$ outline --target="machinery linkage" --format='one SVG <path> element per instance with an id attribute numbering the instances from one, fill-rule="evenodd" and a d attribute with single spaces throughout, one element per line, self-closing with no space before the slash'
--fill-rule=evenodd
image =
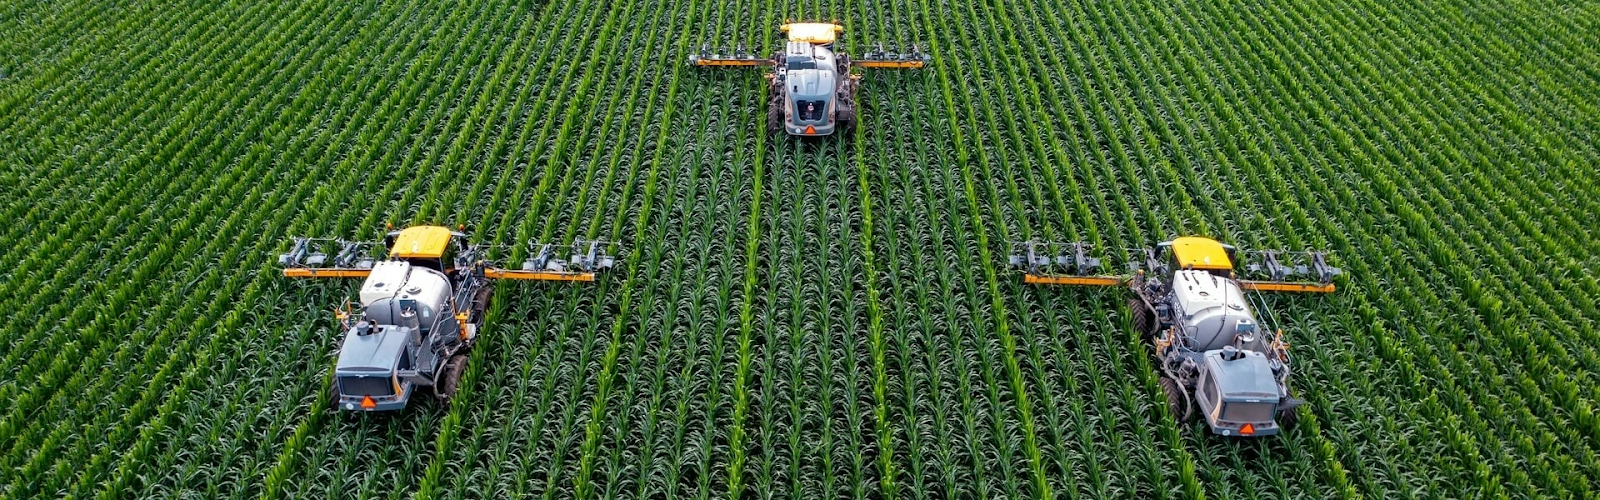
<path id="1" fill-rule="evenodd" d="M 1288 281 L 1301 277 L 1313 278 L 1321 283 L 1329 283 L 1336 276 L 1342 273 L 1341 269 L 1327 265 L 1326 252 L 1310 251 L 1295 252 L 1276 250 L 1245 251 L 1246 261 L 1245 269 L 1251 276 L 1262 276 L 1267 281 Z"/>
<path id="2" fill-rule="evenodd" d="M 871 49 L 859 56 L 848 59 L 851 67 L 876 68 L 916 68 L 924 66 L 932 61 L 932 56 L 922 50 L 920 44 L 909 44 L 909 51 L 901 52 L 896 44 L 891 43 L 886 46 L 884 42 L 874 42 Z M 723 47 L 714 47 L 709 44 L 702 44 L 698 52 L 690 55 L 690 64 L 698 66 L 772 66 L 778 64 L 778 58 L 774 56 L 763 56 L 753 53 L 742 42 L 731 48 Z"/>
<path id="3" fill-rule="evenodd" d="M 566 272 L 568 267 L 585 272 L 595 272 L 612 268 L 617 260 L 617 255 L 606 252 L 608 247 L 621 246 L 617 243 L 597 240 L 575 240 L 571 245 L 565 246 L 553 244 L 529 242 L 532 257 L 523 262 L 522 270 L 529 271 Z M 557 252 L 562 248 L 570 249 L 569 258 L 565 260 L 558 258 Z"/>
<path id="4" fill-rule="evenodd" d="M 1237 273 L 1247 286 L 1269 286 L 1273 284 L 1287 284 L 1307 279 L 1319 285 L 1331 285 L 1334 278 L 1342 273 L 1341 269 L 1327 264 L 1327 251 L 1248 250 L 1240 252 L 1244 258 L 1244 267 Z M 1101 259 L 1089 256 L 1092 245 L 1086 242 L 1047 242 L 1030 240 L 1012 243 L 1009 259 L 1010 265 L 1022 268 L 1026 275 L 1042 278 L 1057 276 L 1086 277 L 1099 275 L 1102 265 Z M 1147 272 L 1157 275 L 1166 275 L 1173 271 L 1172 264 L 1160 257 L 1161 253 L 1156 247 L 1126 248 L 1125 269 L 1131 273 Z M 1288 290 L 1273 288 L 1282 291 L 1321 291 L 1317 290 Z"/>
<path id="5" fill-rule="evenodd" d="M 507 247 L 482 244 L 463 244 L 456 248 L 448 263 L 452 269 L 468 270 L 480 267 L 495 278 L 568 280 L 591 281 L 595 273 L 611 270 L 620 259 L 621 244 L 616 242 L 579 239 L 567 245 L 529 241 L 530 257 L 523 261 L 519 271 L 499 269 L 494 249 Z M 287 275 L 298 277 L 356 277 L 371 271 L 376 263 L 388 257 L 388 251 L 381 242 L 348 240 L 335 238 L 294 237 L 289 251 L 278 255 L 277 261 Z"/>
<path id="6" fill-rule="evenodd" d="M 373 249 L 381 247 L 378 243 L 346 240 L 333 238 L 294 237 L 290 251 L 278 256 L 279 266 L 294 268 L 318 268 L 325 267 L 370 269 L 376 260 L 373 256 Z M 329 266 L 327 249 L 337 248 L 334 258 Z"/>

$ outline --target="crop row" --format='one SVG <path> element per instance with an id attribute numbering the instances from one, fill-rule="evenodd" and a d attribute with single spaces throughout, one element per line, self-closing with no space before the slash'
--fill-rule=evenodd
<path id="1" fill-rule="evenodd" d="M 1411 497 L 1593 496 L 1600 463 L 1594 393 L 1600 309 L 1585 215 L 1595 211 L 1592 15 L 1553 16 L 1535 2 L 1165 3 L 1142 0 L 577 2 L 199 4 L 168 8 L 141 1 L 117 13 L 83 1 L 0 11 L 1 48 L 23 57 L 0 62 L 0 135 L 16 146 L 0 153 L 5 242 L 31 242 L 1 256 L 0 400 L 0 496 L 300 497 L 305 496 L 542 497 Z M 1029 288 L 1003 265 L 1008 240 L 1087 240 L 1114 261 L 1121 249 L 1194 232 L 1252 248 L 1328 248 L 1349 275 L 1331 297 L 1263 297 L 1293 346 L 1300 426 L 1272 440 L 1223 440 L 1176 420 L 1158 403 L 1157 372 L 1125 319 L 1122 291 Z M 521 262 L 525 241 L 624 240 L 625 266 L 594 285 L 501 284 L 461 391 L 446 407 L 427 400 L 394 417 L 331 413 L 322 397 L 339 337 L 327 313 L 355 284 L 280 280 L 269 260 L 289 234 L 371 237 L 384 222 L 467 224 L 474 239 L 504 247 L 503 263 Z M 936 58 L 926 71 L 865 73 L 858 130 L 811 142 L 761 132 L 765 82 L 754 70 L 706 71 L 682 64 L 702 41 L 772 50 L 783 19 L 838 19 L 847 29 L 839 49 L 859 53 L 872 41 L 918 42 Z"/>

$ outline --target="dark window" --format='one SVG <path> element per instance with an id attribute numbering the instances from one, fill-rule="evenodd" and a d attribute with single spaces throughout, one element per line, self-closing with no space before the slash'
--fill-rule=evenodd
<path id="1" fill-rule="evenodd" d="M 1228 403 L 1224 408 L 1221 420 L 1233 422 L 1260 422 L 1271 421 L 1275 405 L 1268 403 Z"/>
<path id="2" fill-rule="evenodd" d="M 826 116 L 827 102 L 823 100 L 800 100 L 797 104 L 799 119 L 805 121 L 815 121 L 823 119 Z"/>
<path id="3" fill-rule="evenodd" d="M 786 59 L 786 68 L 789 70 L 805 70 L 816 69 L 815 61 L 809 58 L 801 57 L 792 57 L 792 56 Z"/>
<path id="4" fill-rule="evenodd" d="M 340 394 L 348 396 L 389 396 L 394 395 L 393 386 L 390 379 L 385 376 L 360 377 L 356 376 L 345 376 L 340 378 Z"/>

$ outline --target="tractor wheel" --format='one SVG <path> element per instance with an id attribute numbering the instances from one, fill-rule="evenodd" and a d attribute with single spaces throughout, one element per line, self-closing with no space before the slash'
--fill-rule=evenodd
<path id="1" fill-rule="evenodd" d="M 1174 416 L 1179 423 L 1187 422 L 1192 415 L 1192 406 L 1182 384 L 1170 377 L 1162 376 L 1159 381 L 1160 387 Z"/>
<path id="2" fill-rule="evenodd" d="M 1292 409 L 1278 411 L 1276 417 L 1277 424 L 1281 429 L 1286 431 L 1291 429 L 1298 423 L 1298 412 Z"/>
<path id="3" fill-rule="evenodd" d="M 784 131 L 784 121 L 783 110 L 784 106 L 781 93 L 775 92 L 769 100 L 766 126 L 769 133 L 776 134 Z"/>
<path id="4" fill-rule="evenodd" d="M 856 123 L 856 101 L 854 97 L 856 88 L 854 82 L 846 81 L 841 86 L 840 90 L 836 95 L 836 99 L 839 101 L 835 118 L 837 126 L 843 131 L 849 131 Z"/>
<path id="5" fill-rule="evenodd" d="M 467 357 L 462 354 L 456 354 L 448 359 L 444 366 L 440 377 L 434 388 L 436 398 L 442 403 L 447 405 L 458 390 L 467 362 Z"/>
<path id="6" fill-rule="evenodd" d="M 478 290 L 474 295 L 471 312 L 472 323 L 481 325 L 488 308 L 492 305 L 493 287 L 489 285 L 485 285 Z"/>
<path id="7" fill-rule="evenodd" d="M 841 132 L 848 132 L 855 126 L 855 112 L 853 107 L 841 107 L 836 114 L 836 125 Z"/>
<path id="8" fill-rule="evenodd" d="M 1137 298 L 1131 298 L 1129 301 L 1129 307 L 1132 313 L 1133 325 L 1136 331 L 1140 334 L 1141 338 L 1150 339 L 1155 332 L 1155 322 L 1152 312 L 1146 304 L 1141 300 Z"/>
<path id="9" fill-rule="evenodd" d="M 330 382 L 326 391 L 326 406 L 329 411 L 337 412 L 340 399 L 339 393 L 336 382 Z"/>

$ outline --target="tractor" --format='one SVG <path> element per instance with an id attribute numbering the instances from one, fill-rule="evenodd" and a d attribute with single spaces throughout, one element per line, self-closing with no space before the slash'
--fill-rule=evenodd
<path id="1" fill-rule="evenodd" d="M 617 259 L 606 252 L 607 242 L 578 241 L 571 245 L 571 257 L 564 260 L 557 253 L 564 246 L 532 243 L 532 257 L 518 270 L 501 269 L 485 259 L 486 246 L 468 243 L 466 234 L 446 227 L 423 225 L 386 233 L 381 246 L 388 253 L 383 259 L 376 255 L 380 243 L 321 238 L 293 237 L 289 252 L 277 256 L 284 276 L 292 278 L 365 278 L 358 296 L 360 302 L 335 309 L 335 314 L 344 337 L 338 353 L 328 397 L 330 407 L 339 410 L 379 412 L 404 409 L 413 396 L 425 393 L 446 404 L 458 389 L 467 361 L 467 351 L 475 345 L 484 317 L 493 297 L 493 279 L 564 281 L 594 281 L 597 273 L 613 268 Z"/>
<path id="2" fill-rule="evenodd" d="M 1189 421 L 1197 409 L 1212 433 L 1223 436 L 1260 437 L 1276 435 L 1296 421 L 1295 408 L 1305 403 L 1290 391 L 1291 358 L 1281 330 L 1269 328 L 1258 313 L 1267 311 L 1258 291 L 1329 293 L 1336 290 L 1332 280 L 1342 271 L 1327 264 L 1325 252 L 1243 251 L 1247 263 L 1239 273 L 1234 264 L 1241 254 L 1236 248 L 1206 237 L 1186 236 L 1138 250 L 1128 263 L 1131 275 L 1099 275 L 1100 259 L 1089 256 L 1088 243 L 1021 242 L 1013 244 L 1010 263 L 1023 269 L 1024 283 L 1052 285 L 1127 286 L 1134 294 L 1129 300 L 1133 328 L 1152 345 L 1161 375 L 1159 386 L 1178 421 Z M 1305 276 L 1311 281 L 1294 281 Z"/>
<path id="3" fill-rule="evenodd" d="M 877 43 L 875 49 L 856 59 L 834 52 L 834 43 L 844 27 L 831 23 L 785 23 L 778 30 L 788 36 L 784 49 L 767 58 L 755 57 L 742 46 L 729 53 L 703 45 L 699 53 L 690 56 L 690 63 L 699 67 L 774 67 L 773 72 L 768 74 L 766 128 L 773 133 L 781 131 L 793 136 L 824 136 L 852 127 L 856 121 L 856 98 L 861 76 L 851 73 L 851 68 L 923 68 L 932 58 L 912 44 L 910 52 L 901 53 Z"/>

